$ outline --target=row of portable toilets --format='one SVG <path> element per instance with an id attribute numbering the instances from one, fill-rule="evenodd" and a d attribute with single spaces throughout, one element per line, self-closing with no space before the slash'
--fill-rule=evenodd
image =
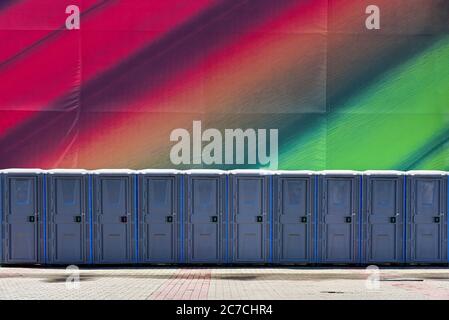
<path id="1" fill-rule="evenodd" d="M 11 169 L 0 171 L 1 264 L 65 264 L 204 263 L 222 264 L 231 263 L 319 264 L 448 263 L 447 225 L 448 191 L 447 173 L 440 171 L 364 171 L 324 171 L 192 170 L 187 171 L 165 170 L 99 170 L 95 171 L 73 170 L 42 170 Z"/>

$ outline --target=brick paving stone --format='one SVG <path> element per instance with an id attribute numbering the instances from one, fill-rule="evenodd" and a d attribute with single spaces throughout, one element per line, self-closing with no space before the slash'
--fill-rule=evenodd
<path id="1" fill-rule="evenodd" d="M 114 299 L 185 299 L 189 300 L 206 299 L 218 300 L 237 299 L 259 299 L 263 300 L 286 299 L 443 299 L 449 299 L 449 268 L 396 268 L 380 269 L 380 277 L 379 288 L 366 287 L 369 274 L 364 268 L 264 268 L 260 267 L 256 268 L 166 268 L 162 267 L 134 268 L 80 268 L 80 277 L 79 288 L 71 288 L 66 285 L 67 274 L 64 268 L 21 268 L 1 267 L 0 272 L 0 299 L 68 299 L 72 300 L 83 299 L 89 300 Z"/>

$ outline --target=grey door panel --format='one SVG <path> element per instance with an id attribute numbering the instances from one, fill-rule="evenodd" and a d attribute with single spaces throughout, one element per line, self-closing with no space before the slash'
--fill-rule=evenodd
<path id="1" fill-rule="evenodd" d="M 40 217 L 39 213 L 38 190 L 38 182 L 39 180 L 37 176 L 6 176 L 5 181 L 6 189 L 5 210 L 4 215 L 6 246 L 5 254 L 7 263 L 37 263 L 39 259 L 38 250 L 39 233 L 38 220 Z"/>
<path id="2" fill-rule="evenodd" d="M 131 184 L 131 177 L 125 176 L 101 176 L 97 178 L 97 191 L 96 222 L 95 231 L 97 252 L 95 256 L 97 263 L 126 263 L 131 261 L 132 257 L 132 242 L 131 227 L 132 223 Z"/>
<path id="3" fill-rule="evenodd" d="M 367 262 L 401 262 L 403 258 L 403 212 L 402 208 L 403 204 L 402 193 L 403 187 L 402 178 L 394 177 L 371 177 L 367 179 L 367 185 L 366 222 L 367 229 L 366 250 L 366 254 Z"/>
<path id="4" fill-rule="evenodd" d="M 353 260 L 353 256 L 354 252 L 352 242 L 352 226 L 347 224 L 341 223 L 330 223 L 325 227 L 325 231 L 326 239 L 325 237 L 326 249 L 324 259 L 324 261 L 335 261 L 350 262 Z"/>
<path id="5" fill-rule="evenodd" d="M 88 221 L 86 217 L 86 181 L 84 176 L 70 176 L 53 176 L 49 177 L 49 190 L 48 227 L 49 263 L 61 263 L 65 264 L 72 263 L 85 263 L 87 258 L 86 238 L 88 231 Z"/>
<path id="6" fill-rule="evenodd" d="M 311 226 L 313 219 L 312 214 L 312 208 L 311 179 L 307 177 L 291 177 L 289 178 L 280 178 L 278 184 L 279 195 L 278 214 L 278 258 L 280 262 L 305 262 L 310 260 L 312 236 L 311 233 Z"/>
<path id="7" fill-rule="evenodd" d="M 358 252 L 358 220 L 359 204 L 358 200 L 359 181 L 359 177 L 325 176 L 321 178 L 322 202 L 320 212 L 320 225 L 319 230 L 320 234 L 319 238 L 320 262 L 347 263 L 352 263 L 357 262 Z"/>
<path id="8" fill-rule="evenodd" d="M 176 193 L 176 178 L 163 176 L 143 176 L 143 235 L 144 240 L 143 251 L 143 257 L 144 261 L 149 262 L 170 263 L 176 261 L 177 227 L 178 222 L 177 218 Z"/>
<path id="9" fill-rule="evenodd" d="M 219 176 L 212 176 L 208 177 L 202 176 L 189 177 L 188 187 L 189 193 L 188 218 L 187 216 L 188 228 L 188 260 L 192 262 L 220 262 L 222 257 L 222 246 L 223 246 L 221 234 L 222 224 L 222 216 L 221 212 L 223 195 L 222 192 L 222 178 Z"/>
<path id="10" fill-rule="evenodd" d="M 234 197 L 235 201 L 234 208 L 234 239 L 235 243 L 234 248 L 234 258 L 236 262 L 266 262 L 267 255 L 266 251 L 267 247 L 266 241 L 267 233 L 266 195 L 266 182 L 264 177 L 248 177 L 236 176 L 234 183 Z"/>
<path id="11" fill-rule="evenodd" d="M 409 260 L 413 262 L 426 262 L 433 263 L 444 262 L 447 257 L 446 246 L 444 245 L 447 241 L 446 225 L 447 221 L 446 196 L 446 188 L 445 180 L 441 178 L 431 177 L 415 177 L 410 179 L 411 194 L 409 223 L 410 237 Z"/>

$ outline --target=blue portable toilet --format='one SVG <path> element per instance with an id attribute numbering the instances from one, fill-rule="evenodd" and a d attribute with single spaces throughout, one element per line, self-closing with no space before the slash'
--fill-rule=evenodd
<path id="1" fill-rule="evenodd" d="M 3 208 L 4 194 L 3 189 L 4 191 L 3 182 L 3 173 L 0 169 L 0 266 L 4 263 L 4 259 L 3 254 L 5 250 L 4 249 L 4 241 L 3 236 L 4 232 L 3 221 Z"/>
<path id="2" fill-rule="evenodd" d="M 3 180 L 2 208 L 2 219 L 3 264 L 39 264 L 45 262 L 44 231 L 44 222 L 46 218 L 45 208 L 42 201 L 43 185 L 42 181 L 43 171 L 39 169 L 8 169 L 2 171 Z"/>
<path id="3" fill-rule="evenodd" d="M 135 262 L 137 241 L 136 236 L 136 224 L 135 191 L 136 171 L 125 169 L 104 169 L 92 171 L 93 179 L 93 189 L 92 193 L 93 199 L 93 262 L 96 264 L 125 264 Z"/>
<path id="4" fill-rule="evenodd" d="M 299 263 L 303 264 L 308 263 L 315 263 L 314 259 L 315 209 L 315 172 L 303 170 L 304 171 L 276 171 L 274 178 L 273 192 L 274 210 L 273 228 L 274 236 L 274 261 L 278 263 L 294 264 Z"/>
<path id="5" fill-rule="evenodd" d="M 175 263 L 179 262 L 180 248 L 181 243 L 180 238 L 180 227 L 181 223 L 180 208 L 180 171 L 167 169 L 150 169 L 138 171 L 139 183 L 138 190 L 139 216 L 138 220 L 139 224 L 138 232 L 139 236 L 139 262 L 146 263 Z"/>
<path id="6" fill-rule="evenodd" d="M 186 193 L 185 200 L 186 207 L 184 220 L 185 224 L 184 240 L 185 244 L 185 261 L 189 263 L 221 263 L 225 262 L 226 248 L 226 238 L 227 216 L 225 211 L 226 191 L 226 172 L 219 170 L 211 170 L 197 169 L 184 171 L 185 179 L 185 189 Z"/>
<path id="7" fill-rule="evenodd" d="M 89 263 L 90 251 L 91 228 L 89 206 L 88 202 L 89 196 L 88 175 L 88 171 L 75 169 L 59 169 L 46 172 L 46 196 L 47 210 L 46 229 L 47 263 L 52 264 L 84 264 Z"/>
<path id="8" fill-rule="evenodd" d="M 361 172 L 346 170 L 328 170 L 319 172 L 318 229 L 318 263 L 348 264 L 359 263 L 360 251 L 360 237 L 361 193 L 362 176 Z"/>
<path id="9" fill-rule="evenodd" d="M 405 256 L 405 248 L 406 242 L 404 238 L 405 230 L 404 225 L 405 215 L 404 217 L 405 207 L 404 203 L 405 197 L 404 188 L 405 172 L 390 170 L 385 171 L 375 170 L 364 171 L 363 197 L 362 240 L 362 251 L 363 257 L 362 261 L 369 264 L 396 263 L 400 263 L 404 262 Z"/>
<path id="10" fill-rule="evenodd" d="M 435 263 L 439 264 L 443 263 L 447 263 L 448 253 L 447 237 L 448 191 L 447 172 L 441 171 L 421 171 L 407 171 L 407 198 L 408 202 L 406 222 L 407 226 L 406 232 L 407 236 L 407 263 Z"/>
<path id="11" fill-rule="evenodd" d="M 272 262 L 272 252 L 273 238 L 272 221 L 273 217 L 272 206 L 272 181 L 273 171 L 261 170 L 229 170 L 230 178 L 230 206 L 230 225 L 229 248 L 231 249 L 230 256 L 233 263 L 267 263 Z"/>

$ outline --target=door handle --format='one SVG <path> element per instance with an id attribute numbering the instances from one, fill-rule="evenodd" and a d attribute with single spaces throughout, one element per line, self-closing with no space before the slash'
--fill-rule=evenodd
<path id="1" fill-rule="evenodd" d="M 345 217 L 345 222 L 347 223 L 351 223 L 352 221 L 352 217 L 348 216 L 350 217 Z"/>
<path id="2" fill-rule="evenodd" d="M 121 222 L 123 223 L 127 223 L 127 216 L 122 216 L 120 219 Z"/>
<path id="3" fill-rule="evenodd" d="M 302 217 L 301 218 L 301 222 L 303 223 L 307 223 L 307 218 L 308 217 L 304 216 Z"/>
<path id="4" fill-rule="evenodd" d="M 81 223 L 82 219 L 82 217 L 80 216 L 75 216 L 75 222 L 77 223 Z"/>
<path id="5" fill-rule="evenodd" d="M 396 217 L 390 217 L 390 223 L 396 223 Z"/>
<path id="6" fill-rule="evenodd" d="M 212 216 L 211 218 L 211 222 L 216 223 L 218 222 L 218 217 L 216 216 Z"/>
<path id="7" fill-rule="evenodd" d="M 172 223 L 173 221 L 173 217 L 171 216 L 166 216 L 166 222 L 168 223 Z"/>
<path id="8" fill-rule="evenodd" d="M 440 217 L 438 216 L 433 218 L 435 224 L 436 223 L 440 223 Z"/>
<path id="9" fill-rule="evenodd" d="M 257 222 L 263 222 L 263 216 L 257 216 L 256 219 Z"/>
<path id="10" fill-rule="evenodd" d="M 28 222 L 34 223 L 36 219 L 35 220 L 35 216 L 29 216 L 28 218 Z"/>

